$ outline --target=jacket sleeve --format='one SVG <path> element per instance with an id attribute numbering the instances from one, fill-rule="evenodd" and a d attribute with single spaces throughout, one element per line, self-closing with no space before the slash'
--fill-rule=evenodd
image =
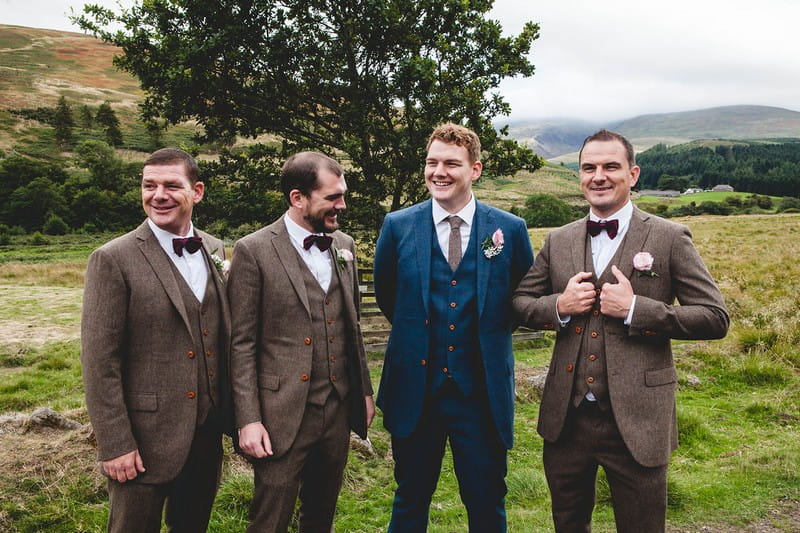
<path id="1" fill-rule="evenodd" d="M 365 396 L 372 396 L 374 393 L 369 372 L 360 321 L 361 320 L 360 301 L 360 292 L 356 250 L 354 241 L 350 240 L 349 247 L 354 259 L 353 262 L 354 271 L 353 280 L 353 298 L 357 316 L 357 320 L 355 325 L 356 335 L 355 343 L 360 363 L 363 390 Z"/>
<path id="2" fill-rule="evenodd" d="M 391 222 L 391 216 L 386 216 L 376 246 L 373 277 L 376 301 L 380 309 L 391 324 L 393 320 L 396 299 L 396 291 L 398 260 L 397 247 Z"/>
<path id="3" fill-rule="evenodd" d="M 556 309 L 556 304 L 559 294 L 554 294 L 551 275 L 550 254 L 550 247 L 551 237 L 549 233 L 542 248 L 531 267 L 520 282 L 512 297 L 512 308 L 520 324 L 533 329 L 559 330 L 560 326 Z"/>

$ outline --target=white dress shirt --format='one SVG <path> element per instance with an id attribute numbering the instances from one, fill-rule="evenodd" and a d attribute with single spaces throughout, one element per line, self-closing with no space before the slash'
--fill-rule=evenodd
<path id="1" fill-rule="evenodd" d="M 476 208 L 476 202 L 473 194 L 470 200 L 459 212 L 451 214 L 438 204 L 435 198 L 432 202 L 432 210 L 433 220 L 439 244 L 445 258 L 448 259 L 449 241 L 451 226 L 447 219 L 450 216 L 457 216 L 462 219 L 462 223 L 459 229 L 461 237 L 461 250 L 463 258 L 468 246 Z"/>
<path id="2" fill-rule="evenodd" d="M 284 217 L 284 221 L 292 243 L 318 283 L 326 294 L 331 282 L 332 270 L 331 251 L 322 252 L 316 245 L 312 245 L 307 251 L 303 245 L 304 239 L 312 233 L 295 222 L 291 218 L 287 212 Z"/>
<path id="3" fill-rule="evenodd" d="M 149 226 L 153 232 L 162 248 L 181 274 L 183 278 L 189 286 L 196 297 L 202 303 L 208 279 L 208 271 L 206 262 L 201 249 L 194 253 L 189 253 L 184 250 L 183 256 L 178 256 L 174 251 L 172 240 L 174 238 L 185 238 L 194 236 L 194 230 L 191 222 L 188 233 L 183 236 L 173 234 L 157 226 L 149 217 L 147 220 Z"/>

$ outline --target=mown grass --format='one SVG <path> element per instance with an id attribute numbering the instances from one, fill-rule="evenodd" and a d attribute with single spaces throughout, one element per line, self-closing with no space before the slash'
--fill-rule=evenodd
<path id="1" fill-rule="evenodd" d="M 678 411 L 680 447 L 673 455 L 669 471 L 668 524 L 673 531 L 751 531 L 760 523 L 782 531 L 797 531 L 797 502 L 800 498 L 800 446 L 800 362 L 797 348 L 800 338 L 795 325 L 800 299 L 800 269 L 795 260 L 800 250 L 800 215 L 701 217 L 680 220 L 692 229 L 696 244 L 724 294 L 732 316 L 732 330 L 725 340 L 709 342 L 686 341 L 673 343 L 679 372 Z M 106 514 L 106 496 L 101 477 L 91 468 L 93 450 L 80 439 L 74 438 L 60 448 L 74 450 L 65 467 L 58 471 L 46 468 L 5 468 L 0 477 L 0 527 L 12 531 L 103 531 Z M 85 422 L 78 360 L 79 346 L 75 340 L 15 351 L 0 350 L 0 413 L 49 406 Z M 542 442 L 535 429 L 539 406 L 535 395 L 520 394 L 515 425 L 516 447 L 510 452 L 507 502 L 510 532 L 551 531 L 549 497 L 541 463 Z M 379 414 L 371 433 L 375 456 L 351 451 L 336 523 L 337 531 L 352 533 L 386 531 L 394 488 L 389 435 L 383 430 Z M 211 532 L 243 531 L 252 492 L 252 477 L 246 464 L 229 454 L 212 519 Z M 466 519 L 448 453 L 432 506 L 430 532 L 437 533 L 466 531 Z M 36 273 L 36 285 L 59 284 L 59 269 L 76 269 L 75 260 L 52 254 L 48 259 L 32 261 L 22 245 L 12 260 L 3 260 L 3 271 L 16 264 L 41 266 L 52 273 Z M 542 369 L 549 363 L 552 336 L 521 343 L 515 348 L 519 376 L 529 369 Z M 600 473 L 594 531 L 613 531 L 613 515 L 607 483 Z M 371 354 L 371 372 L 377 385 L 382 354 Z M 532 243 L 538 251 L 547 229 L 531 231 Z M 791 513 L 782 512 L 789 501 Z M 95 244 L 85 243 L 87 252 Z M 30 283 L 18 278 L 13 283 Z"/>

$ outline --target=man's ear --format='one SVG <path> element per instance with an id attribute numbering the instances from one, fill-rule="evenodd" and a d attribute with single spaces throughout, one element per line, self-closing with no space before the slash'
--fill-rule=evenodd
<path id="1" fill-rule="evenodd" d="M 298 189 L 292 189 L 289 194 L 290 203 L 293 207 L 298 208 L 302 208 L 304 204 L 305 195 Z"/>

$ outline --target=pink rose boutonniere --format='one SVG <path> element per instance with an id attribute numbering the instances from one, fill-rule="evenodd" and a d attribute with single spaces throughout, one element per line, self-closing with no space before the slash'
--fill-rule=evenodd
<path id="1" fill-rule="evenodd" d="M 348 262 L 352 262 L 354 259 L 353 253 L 346 249 L 341 249 L 336 251 L 336 258 L 339 265 L 340 269 L 344 270 L 346 267 Z"/>
<path id="2" fill-rule="evenodd" d="M 481 245 L 486 258 L 490 259 L 498 255 L 502 252 L 504 244 L 504 236 L 502 231 L 499 227 L 492 235 L 485 238 Z"/>
<path id="3" fill-rule="evenodd" d="M 648 252 L 638 252 L 633 259 L 633 265 L 639 276 L 658 277 L 658 274 L 652 270 L 652 267 L 654 260 L 653 256 Z"/>

